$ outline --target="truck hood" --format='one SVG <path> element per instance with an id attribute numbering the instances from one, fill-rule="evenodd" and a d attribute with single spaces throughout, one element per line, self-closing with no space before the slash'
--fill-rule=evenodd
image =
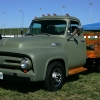
<path id="1" fill-rule="evenodd" d="M 4 39 L 0 40 L 0 51 L 7 51 L 7 52 L 11 51 L 9 52 L 13 51 L 14 53 L 14 51 L 23 50 L 37 48 L 43 48 L 58 47 L 62 47 L 62 41 L 63 39 L 59 37 L 49 36 L 24 36 L 22 37 L 17 37 Z"/>

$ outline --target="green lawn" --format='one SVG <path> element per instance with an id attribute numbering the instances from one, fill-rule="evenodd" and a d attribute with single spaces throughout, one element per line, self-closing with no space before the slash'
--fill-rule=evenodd
<path id="1" fill-rule="evenodd" d="M 26 84 L 22 83 L 20 83 L 22 84 L 13 82 L 5 81 L 0 81 L 0 100 L 100 100 L 100 74 L 98 73 L 93 73 L 83 72 L 85 73 L 81 73 L 78 75 L 74 75 L 67 78 L 66 77 L 66 81 L 64 85 L 61 90 L 54 92 L 50 92 L 46 91 L 42 88 L 41 83 L 37 83 L 31 84 L 33 83 L 28 84 L 30 83 L 24 83 Z"/>
<path id="2" fill-rule="evenodd" d="M 4 29 L 0 29 L 0 32 L 3 36 L 4 34 L 7 35 L 21 35 L 21 30 L 18 28 L 6 28 L 3 30 Z M 28 28 L 23 28 L 23 34 L 25 34 L 27 32 Z M 3 34 L 3 32 L 4 32 L 4 33 Z"/>

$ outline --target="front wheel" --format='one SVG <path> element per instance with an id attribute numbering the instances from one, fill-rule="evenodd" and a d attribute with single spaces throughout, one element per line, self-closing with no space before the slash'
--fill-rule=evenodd
<path id="1" fill-rule="evenodd" d="M 49 91 L 56 91 L 61 89 L 64 83 L 65 77 L 65 73 L 64 66 L 59 62 L 54 62 L 52 63 L 48 66 L 45 79 L 44 84 L 43 84 L 45 89 Z"/>

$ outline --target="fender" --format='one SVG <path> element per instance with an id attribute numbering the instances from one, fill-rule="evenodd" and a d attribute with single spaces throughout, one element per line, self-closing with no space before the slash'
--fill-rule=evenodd
<path id="1" fill-rule="evenodd" d="M 35 76 L 34 78 L 35 80 L 33 81 L 43 81 L 45 78 L 46 72 L 48 65 L 51 61 L 59 59 L 63 60 L 65 64 L 66 76 L 68 76 L 68 65 L 67 56 L 64 51 L 63 49 L 59 48 L 36 48 L 32 50 L 31 49 L 29 53 L 29 49 L 27 53 L 27 50 L 26 52 L 31 59 L 33 64 L 33 68 Z"/>

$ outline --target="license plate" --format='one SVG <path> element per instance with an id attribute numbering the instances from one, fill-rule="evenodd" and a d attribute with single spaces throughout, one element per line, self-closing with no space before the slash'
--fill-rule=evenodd
<path id="1" fill-rule="evenodd" d="M 0 72 L 0 79 L 3 79 L 3 74 L 4 73 Z"/>

